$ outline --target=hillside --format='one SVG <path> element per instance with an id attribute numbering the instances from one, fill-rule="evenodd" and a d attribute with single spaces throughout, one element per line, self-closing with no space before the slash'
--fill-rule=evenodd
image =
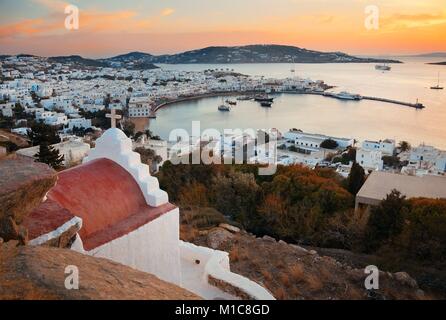
<path id="1" fill-rule="evenodd" d="M 104 259 L 81 254 L 71 250 L 36 246 L 24 246 L 16 247 L 13 242 L 0 244 L 0 300 L 128 300 L 199 300 L 199 297 L 175 285 L 165 282 L 150 274 Z M 79 290 L 67 290 L 64 285 L 67 275 L 64 268 L 69 265 L 79 266 Z"/>
<path id="2" fill-rule="evenodd" d="M 173 64 L 186 63 L 291 63 L 294 61 L 296 63 L 375 63 L 379 62 L 394 63 L 400 63 L 395 60 L 382 59 L 362 58 L 356 57 L 340 52 L 321 52 L 292 46 L 276 45 L 249 45 L 247 46 L 227 47 L 221 46 L 209 47 L 197 50 L 189 51 L 177 54 L 154 57 L 153 63 L 169 63 Z"/>
<path id="3" fill-rule="evenodd" d="M 112 67 L 124 67 L 128 69 L 138 70 L 147 69 L 154 69 L 159 68 L 152 63 L 154 60 L 154 56 L 150 54 L 141 52 L 129 52 L 131 53 L 124 54 L 109 58 L 105 59 L 98 60 Z"/>
<path id="4" fill-rule="evenodd" d="M 49 62 L 66 64 L 70 64 L 74 67 L 105 67 L 108 65 L 98 60 L 84 58 L 78 55 L 72 55 L 70 56 L 61 56 L 49 57 L 48 60 Z"/>
<path id="5" fill-rule="evenodd" d="M 306 249 L 301 246 L 286 243 L 267 236 L 257 237 L 245 231 L 229 225 L 220 223 L 224 217 L 214 210 L 202 208 L 200 214 L 193 210 L 182 210 L 183 219 L 181 229 L 181 236 L 183 240 L 194 242 L 195 244 L 225 251 L 229 253 L 232 271 L 247 277 L 266 287 L 277 299 L 296 300 L 328 300 L 391 299 L 429 299 L 433 297 L 420 290 L 416 281 L 404 272 L 391 273 L 387 272 L 380 272 L 380 290 L 372 291 L 364 289 L 364 281 L 365 277 L 364 268 L 367 264 L 354 267 L 348 263 L 339 261 L 324 254 L 320 254 L 314 250 Z"/>

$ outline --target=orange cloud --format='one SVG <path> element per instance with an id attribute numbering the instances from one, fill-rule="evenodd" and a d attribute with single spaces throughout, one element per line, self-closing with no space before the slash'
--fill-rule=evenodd
<path id="1" fill-rule="evenodd" d="M 173 14 L 175 10 L 171 8 L 166 8 L 162 10 L 161 15 L 164 16 L 169 16 Z"/>

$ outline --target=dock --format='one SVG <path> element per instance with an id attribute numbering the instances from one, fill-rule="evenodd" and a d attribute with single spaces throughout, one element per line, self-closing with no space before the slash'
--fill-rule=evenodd
<path id="1" fill-rule="evenodd" d="M 362 99 L 367 100 L 377 101 L 382 102 L 395 104 L 412 107 L 412 108 L 421 109 L 425 108 L 425 106 L 421 103 L 418 102 L 414 103 L 405 102 L 396 100 L 383 98 L 366 96 L 362 96 Z"/>

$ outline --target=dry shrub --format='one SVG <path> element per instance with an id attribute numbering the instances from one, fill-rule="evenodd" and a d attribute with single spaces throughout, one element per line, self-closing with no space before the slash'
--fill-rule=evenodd
<path id="1" fill-rule="evenodd" d="M 275 289 L 273 293 L 273 296 L 278 300 L 284 300 L 286 298 L 286 294 L 285 290 L 281 287 L 280 287 L 276 289 Z"/>
<path id="2" fill-rule="evenodd" d="M 290 267 L 289 268 L 289 273 L 293 282 L 301 281 L 303 279 L 304 273 L 304 269 L 302 265 L 298 263 L 295 264 L 294 264 Z"/>
<path id="3" fill-rule="evenodd" d="M 272 276 L 271 273 L 266 270 L 262 270 L 261 273 L 263 277 L 265 280 L 266 281 L 270 282 L 272 280 Z"/>
<path id="4" fill-rule="evenodd" d="M 229 257 L 231 262 L 236 262 L 240 260 L 240 251 L 238 247 L 234 246 L 229 253 Z"/>
<path id="5" fill-rule="evenodd" d="M 284 273 L 281 273 L 279 276 L 279 280 L 282 285 L 288 288 L 289 287 L 291 286 L 290 278 L 289 278 L 288 274 Z"/>
<path id="6" fill-rule="evenodd" d="M 199 231 L 194 228 L 180 225 L 180 238 L 184 241 L 189 242 L 193 242 L 197 237 L 199 233 L 197 232 Z"/>
<path id="7" fill-rule="evenodd" d="M 313 275 L 307 275 L 309 276 L 305 277 L 305 281 L 307 285 L 311 291 L 318 291 L 322 289 L 323 285 L 323 284 L 319 278 Z"/>
<path id="8" fill-rule="evenodd" d="M 298 288 L 296 287 L 292 287 L 291 289 L 290 287 L 289 293 L 292 298 L 293 299 L 294 299 L 298 298 L 301 294 Z"/>

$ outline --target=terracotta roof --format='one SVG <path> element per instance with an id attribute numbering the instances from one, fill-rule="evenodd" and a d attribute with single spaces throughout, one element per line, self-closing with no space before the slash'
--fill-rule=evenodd
<path id="1" fill-rule="evenodd" d="M 63 211 L 82 218 L 82 227 L 79 233 L 84 245 L 84 249 L 88 251 L 122 236 L 142 226 L 175 208 L 172 204 L 168 203 L 159 207 L 152 207 L 147 204 L 138 184 L 126 170 L 116 163 L 107 159 L 98 159 L 82 165 L 60 172 L 56 186 L 51 189 L 47 196 L 51 204 L 57 203 Z M 44 217 L 47 219 L 62 222 L 62 211 L 52 210 Z M 33 236 L 38 236 L 53 225 L 48 223 L 48 227 L 42 227 L 32 231 Z M 41 207 L 33 217 L 44 218 L 39 213 Z M 68 215 L 64 218 L 68 219 Z"/>
<path id="2" fill-rule="evenodd" d="M 38 207 L 33 210 L 23 221 L 23 226 L 27 228 L 28 231 L 29 239 L 34 239 L 40 236 L 48 233 L 56 229 L 73 218 L 74 216 L 70 211 L 60 206 L 57 202 L 48 199 L 44 202 Z"/>

